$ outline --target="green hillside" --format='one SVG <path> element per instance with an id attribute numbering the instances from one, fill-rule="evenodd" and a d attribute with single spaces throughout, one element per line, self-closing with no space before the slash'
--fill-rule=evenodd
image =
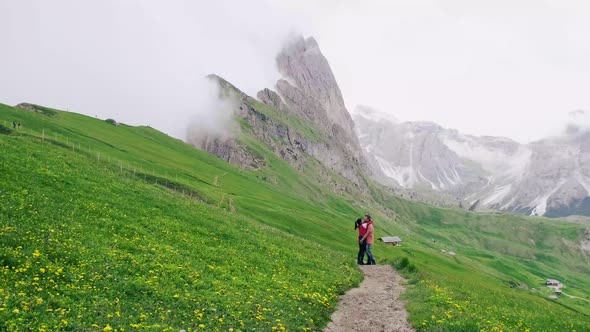
<path id="1" fill-rule="evenodd" d="M 355 265 L 356 244 L 352 221 L 367 211 L 375 214 L 377 235 L 400 235 L 404 240 L 402 248 L 376 244 L 374 251 L 379 263 L 396 264 L 409 279 L 407 298 L 411 322 L 417 329 L 427 331 L 574 331 L 590 330 L 590 303 L 562 296 L 557 300 L 548 300 L 549 290 L 542 285 L 545 277 L 557 278 L 567 286 L 564 293 L 590 299 L 590 260 L 579 250 L 584 225 L 553 220 L 496 214 L 478 214 L 435 208 L 388 195 L 386 191 L 373 183 L 370 198 L 353 193 L 340 197 L 318 183 L 313 171 L 322 166 L 312 161 L 302 174 L 258 142 L 248 141 L 249 147 L 264 157 L 267 167 L 257 171 L 243 170 L 148 127 L 115 126 L 96 118 L 44 108 L 40 114 L 0 104 L 0 266 L 0 330 L 132 330 L 136 329 L 229 331 L 321 330 L 335 308 L 338 295 L 359 283 L 361 276 Z M 11 121 L 21 122 L 22 128 L 13 131 Z M 395 212 L 395 217 L 386 217 L 387 208 Z"/>

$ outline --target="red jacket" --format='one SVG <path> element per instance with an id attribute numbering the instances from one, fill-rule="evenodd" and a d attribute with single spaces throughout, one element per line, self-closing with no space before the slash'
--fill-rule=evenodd
<path id="1" fill-rule="evenodd" d="M 369 221 L 365 223 L 364 223 L 359 226 L 359 236 L 364 236 L 366 233 L 370 224 L 373 222 Z"/>

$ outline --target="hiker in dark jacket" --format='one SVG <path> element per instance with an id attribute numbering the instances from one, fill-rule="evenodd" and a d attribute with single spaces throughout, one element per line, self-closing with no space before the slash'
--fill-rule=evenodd
<path id="1" fill-rule="evenodd" d="M 363 222 L 364 221 L 360 218 L 356 220 L 355 225 L 355 230 L 358 229 L 358 234 L 357 243 L 358 241 L 359 243 L 359 249 L 357 257 L 357 263 L 360 265 L 365 265 L 364 260 L 365 253 L 366 249 L 366 241 L 365 241 L 359 242 L 363 237 L 364 236 L 366 232 L 366 228 L 362 227 Z"/>

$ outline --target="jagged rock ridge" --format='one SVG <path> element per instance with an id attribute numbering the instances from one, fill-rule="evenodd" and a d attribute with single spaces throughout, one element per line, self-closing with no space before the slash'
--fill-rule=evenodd
<path id="1" fill-rule="evenodd" d="M 279 72 L 287 79 L 278 81 L 277 86 L 279 91 L 294 107 L 298 107 L 302 113 L 308 115 L 311 120 L 321 120 L 325 126 L 338 125 L 349 137 L 354 137 L 354 124 L 351 117 L 344 104 L 342 94 L 327 60 L 321 52 L 317 43 L 313 37 L 305 39 L 299 38 L 284 48 L 277 57 L 277 65 Z M 288 82 L 294 82 L 294 86 Z"/>
<path id="2" fill-rule="evenodd" d="M 327 61 L 313 38 L 299 38 L 283 49 L 277 57 L 277 65 L 284 78 L 279 80 L 275 87 L 276 91 L 264 89 L 257 94 L 257 100 L 247 95 L 219 76 L 212 75 L 208 78 L 220 86 L 220 98 L 230 98 L 235 100 L 234 115 L 248 124 L 248 134 L 266 145 L 276 154 L 298 169 L 303 170 L 309 157 L 315 158 L 325 167 L 320 174 L 335 191 L 350 191 L 354 189 L 331 180 L 328 171 L 334 171 L 350 181 L 350 185 L 361 191 L 367 191 L 365 174 L 370 173 L 361 146 L 354 132 L 354 122 L 345 107 L 341 93 L 331 69 Z M 203 139 L 193 139 L 189 136 L 189 142 L 226 160 L 243 168 L 254 169 L 264 166 L 264 160 L 251 151 L 238 138 L 207 137 Z M 295 123 L 301 124 L 298 128 Z"/>

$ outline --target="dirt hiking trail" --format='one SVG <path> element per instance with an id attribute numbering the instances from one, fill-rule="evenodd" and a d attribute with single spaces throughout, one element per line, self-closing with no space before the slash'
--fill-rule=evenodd
<path id="1" fill-rule="evenodd" d="M 358 288 L 352 289 L 342 296 L 336 310 L 331 317 L 331 321 L 323 332 L 333 332 L 356 331 L 371 332 L 375 331 L 394 332 L 415 331 L 408 322 L 404 304 L 400 299 L 400 294 L 405 290 L 401 283 L 405 280 L 389 265 L 359 266 L 364 274 L 364 279 Z"/>

